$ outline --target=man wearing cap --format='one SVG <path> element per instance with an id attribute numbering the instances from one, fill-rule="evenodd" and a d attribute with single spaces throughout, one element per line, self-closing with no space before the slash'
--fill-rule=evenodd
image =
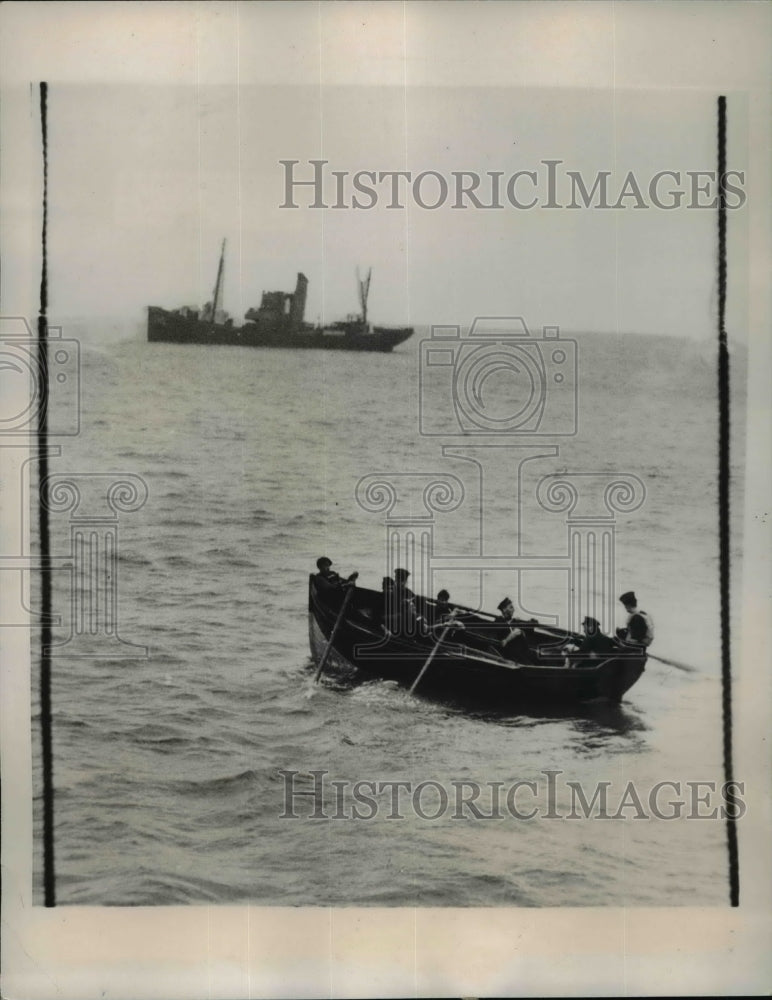
<path id="1" fill-rule="evenodd" d="M 510 598 L 506 596 L 496 608 L 502 614 L 495 624 L 500 628 L 503 633 L 499 643 L 501 653 L 508 659 L 522 663 L 529 663 L 533 661 L 533 655 L 524 633 L 514 615 L 515 608 Z"/>
<path id="2" fill-rule="evenodd" d="M 645 650 L 652 642 L 654 637 L 654 630 L 653 621 L 648 613 L 638 608 L 636 595 L 633 591 L 622 593 L 619 599 L 625 608 L 628 615 L 626 627 L 617 629 L 617 637 L 627 644 L 641 647 Z"/>
<path id="3" fill-rule="evenodd" d="M 440 625 L 446 623 L 454 613 L 454 609 L 450 603 L 450 594 L 446 589 L 442 589 L 438 592 L 434 610 L 434 624 Z"/>
<path id="4" fill-rule="evenodd" d="M 407 580 L 410 575 L 409 571 L 403 568 L 395 568 L 393 584 L 389 589 L 387 602 L 391 608 L 391 618 L 393 626 L 389 631 L 395 631 L 407 636 L 414 636 L 420 631 L 426 631 L 426 624 L 417 611 L 415 596 L 411 589 L 407 587 Z"/>
<path id="5" fill-rule="evenodd" d="M 574 664 L 576 668 L 596 666 L 599 659 L 607 658 L 615 653 L 618 648 L 612 638 L 602 633 L 599 622 L 591 617 L 584 617 L 583 624 L 584 636 L 580 641 L 574 652 L 574 656 L 585 657 Z"/>
<path id="6" fill-rule="evenodd" d="M 454 635 L 460 631 L 465 631 L 466 627 L 463 622 L 459 620 L 460 609 L 450 604 L 450 593 L 445 589 L 441 589 L 438 594 L 434 606 L 426 605 L 426 612 L 428 628 L 432 637 L 439 636 L 441 631 L 450 626 L 449 636 L 453 639 Z"/>
<path id="7" fill-rule="evenodd" d="M 395 590 L 401 599 L 407 599 L 414 598 L 414 594 L 407 586 L 407 580 L 410 575 L 409 571 L 403 568 L 396 568 L 394 572 Z"/>
<path id="8" fill-rule="evenodd" d="M 344 590 L 353 585 L 358 576 L 358 572 L 354 572 L 344 581 L 337 572 L 332 569 L 332 561 L 327 557 L 320 557 L 316 563 L 318 571 L 314 578 L 315 584 L 322 597 L 332 598 L 341 597 Z"/>

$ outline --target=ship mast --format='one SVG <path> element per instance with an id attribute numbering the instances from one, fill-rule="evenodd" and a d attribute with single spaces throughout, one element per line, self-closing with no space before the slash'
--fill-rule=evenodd
<path id="1" fill-rule="evenodd" d="M 359 297 L 362 313 L 362 322 L 364 327 L 367 328 L 367 304 L 371 278 L 372 268 L 369 269 L 366 277 L 363 281 L 359 275 L 359 268 L 356 273 L 358 285 Z"/>
<path id="2" fill-rule="evenodd" d="M 215 322 L 220 297 L 222 288 L 222 281 L 224 266 L 224 257 L 226 242 L 224 238 L 222 242 L 221 252 L 215 285 L 213 294 L 212 305 L 211 321 Z"/>

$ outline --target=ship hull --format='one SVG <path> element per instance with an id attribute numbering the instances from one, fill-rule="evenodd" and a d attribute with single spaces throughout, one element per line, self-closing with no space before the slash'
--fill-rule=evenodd
<path id="1" fill-rule="evenodd" d="M 351 330 L 344 331 L 305 326 L 293 331 L 287 324 L 248 323 L 241 327 L 204 321 L 155 307 L 148 307 L 148 341 L 184 344 L 207 344 L 290 349 L 315 349 L 376 352 L 390 352 L 394 347 L 408 339 L 414 332 L 413 328 L 388 328 L 376 327 L 370 332 Z"/>

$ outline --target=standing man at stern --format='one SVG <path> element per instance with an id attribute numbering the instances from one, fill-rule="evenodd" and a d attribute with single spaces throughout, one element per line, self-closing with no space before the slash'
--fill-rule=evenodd
<path id="1" fill-rule="evenodd" d="M 622 594 L 619 599 L 628 614 L 626 627 L 616 629 L 618 638 L 627 644 L 642 647 L 644 652 L 651 644 L 654 638 L 654 625 L 651 616 L 645 611 L 639 609 L 635 592 L 630 591 Z"/>

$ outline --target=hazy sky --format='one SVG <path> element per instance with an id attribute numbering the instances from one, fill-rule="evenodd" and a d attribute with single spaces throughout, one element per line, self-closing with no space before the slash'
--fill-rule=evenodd
<path id="1" fill-rule="evenodd" d="M 638 331 L 713 337 L 716 311 L 716 217 L 711 209 L 635 209 L 631 198 L 622 210 L 515 208 L 497 210 L 455 209 L 452 191 L 445 205 L 430 212 L 408 197 L 406 209 L 389 210 L 384 195 L 373 210 L 284 208 L 282 160 L 328 159 L 328 170 L 413 171 L 499 171 L 504 183 L 514 171 L 538 171 L 540 206 L 545 200 L 545 159 L 562 160 L 558 175 L 568 195 L 565 171 L 578 171 L 590 188 L 598 171 L 609 171 L 610 201 L 616 200 L 628 171 L 633 170 L 646 199 L 651 176 L 666 169 L 682 173 L 677 188 L 688 191 L 687 171 L 716 169 L 716 88 L 704 84 L 713 71 L 751 82 L 760 57 L 738 62 L 736 48 L 715 45 L 719 22 L 735 23 L 724 6 L 696 21 L 682 5 L 667 8 L 683 32 L 657 33 L 657 56 L 674 84 L 632 85 L 652 71 L 648 5 L 581 4 L 530 4 L 297 4 L 10 5 L 10 18 L 40 20 L 3 44 L 7 134 L 17 79 L 22 107 L 35 132 L 37 94 L 28 73 L 49 80 L 49 229 L 51 312 L 59 316 L 140 321 L 147 305 L 200 305 L 211 296 L 220 242 L 228 239 L 224 306 L 239 320 L 267 289 L 292 289 L 298 269 L 310 278 L 307 319 L 333 320 L 356 308 L 355 268 L 374 268 L 369 312 L 374 323 L 469 323 L 476 314 L 522 314 L 531 326 L 557 325 L 566 330 Z M 747 250 L 752 202 L 729 215 L 730 264 L 729 329 L 744 338 L 747 326 Z M 6 143 L 5 230 L 24 260 L 33 251 L 36 221 L 19 201 Z M 748 171 L 747 94 L 739 84 L 721 89 L 729 95 L 729 167 Z M 692 61 L 681 60 L 678 39 L 685 34 L 693 43 Z M 5 260 L 6 294 L 16 286 L 14 261 Z M 29 164 L 36 169 L 40 139 L 33 134 Z M 37 177 L 26 194 L 39 198 Z M 517 192 L 528 198 L 527 178 Z"/>
<path id="2" fill-rule="evenodd" d="M 50 95 L 50 243 L 53 311 L 66 315 L 136 317 L 146 305 L 200 304 L 210 296 L 221 238 L 228 240 L 224 305 L 239 319 L 265 289 L 292 289 L 298 269 L 310 278 L 307 319 L 333 320 L 356 307 L 355 267 L 373 268 L 370 314 L 374 322 L 468 323 L 475 314 L 522 314 L 532 325 L 553 324 L 569 330 L 620 330 L 712 336 L 715 310 L 715 211 L 686 207 L 692 197 L 686 171 L 715 169 L 715 95 L 706 93 L 638 92 L 512 88 L 184 86 L 53 86 Z M 297 210 L 283 208 L 286 175 L 280 159 L 298 159 L 297 177 L 311 178 L 313 158 L 329 160 L 326 170 L 346 171 L 343 204 L 352 205 L 352 175 L 359 171 L 438 171 L 451 185 L 445 205 L 433 210 L 421 208 L 409 192 L 400 197 L 405 209 L 390 209 L 390 180 L 376 185 L 379 201 L 372 209 L 311 209 L 312 189 L 296 189 Z M 557 160 L 558 202 L 571 203 L 568 169 L 579 172 L 590 190 L 598 171 L 610 171 L 608 203 L 616 203 L 628 171 L 633 171 L 647 205 L 649 180 L 660 170 L 681 171 L 681 182 L 664 178 L 661 201 L 672 187 L 686 192 L 680 209 L 637 208 L 634 194 L 618 209 L 547 209 L 547 159 Z M 492 202 L 489 171 L 501 171 L 500 209 L 455 208 L 452 171 L 475 171 L 486 176 L 477 194 L 484 205 Z M 538 198 L 531 210 L 514 209 L 506 198 L 505 183 L 517 170 L 536 171 L 537 179 L 522 178 L 514 192 L 523 205 Z M 427 205 L 439 200 L 438 181 L 424 180 L 419 195 Z M 744 229 L 747 207 L 729 214 L 733 235 Z M 335 204 L 335 181 L 328 173 L 326 203 Z M 745 168 L 742 151 L 733 150 L 732 168 Z"/>

